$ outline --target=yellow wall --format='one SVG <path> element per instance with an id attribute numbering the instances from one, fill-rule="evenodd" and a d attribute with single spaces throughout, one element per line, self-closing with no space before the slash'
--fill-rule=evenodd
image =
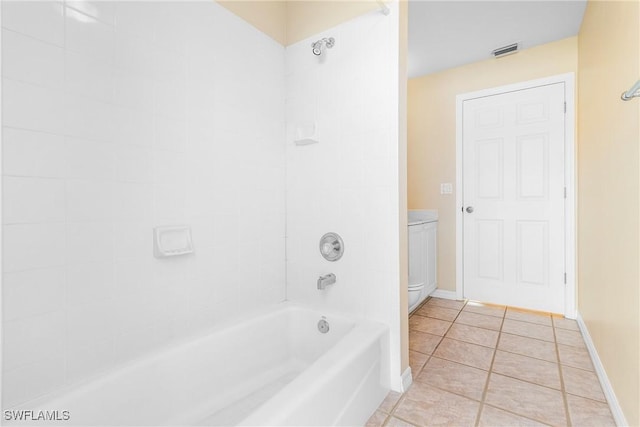
<path id="1" fill-rule="evenodd" d="M 375 0 L 335 1 L 328 0 L 316 1 L 308 1 L 295 0 L 287 2 L 286 39 L 286 45 L 292 44 L 344 22 L 378 8 L 379 7 Z"/>
<path id="2" fill-rule="evenodd" d="M 455 183 L 456 173 L 456 95 L 478 90 L 570 72 L 577 72 L 577 37 L 572 37 L 532 48 L 498 59 L 490 59 L 409 80 L 408 109 L 408 201 L 409 209 L 437 209 L 439 213 L 438 242 L 438 285 L 440 289 L 454 291 L 456 278 L 455 243 L 455 195 L 439 195 L 440 183 Z"/>
<path id="3" fill-rule="evenodd" d="M 370 11 L 380 7 L 375 0 L 308 0 L 286 0 L 282 1 L 260 0 L 255 1 L 235 0 L 217 0 L 220 4 L 281 44 L 286 46 L 292 44 Z"/>
<path id="4" fill-rule="evenodd" d="M 217 0 L 220 4 L 258 29 L 271 37 L 279 43 L 285 45 L 286 43 L 286 31 L 287 5 L 285 1 L 262 0 L 255 1 L 233 0 Z"/>
<path id="5" fill-rule="evenodd" d="M 579 36 L 578 114 L 579 144 L 578 158 L 579 174 L 578 207 L 578 309 L 584 319 L 629 424 L 635 426 L 640 425 L 640 349 L 639 235 L 640 209 L 640 98 L 626 102 L 620 101 L 620 94 L 640 78 L 640 5 L 639 1 L 625 2 L 611 2 L 589 1 Z"/>

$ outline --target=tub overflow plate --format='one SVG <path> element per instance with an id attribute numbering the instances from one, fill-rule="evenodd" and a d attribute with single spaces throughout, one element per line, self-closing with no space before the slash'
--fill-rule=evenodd
<path id="1" fill-rule="evenodd" d="M 328 332 L 329 332 L 330 327 L 328 322 L 327 322 L 325 317 L 324 316 L 319 320 L 318 325 L 318 329 L 321 333 L 325 334 Z"/>

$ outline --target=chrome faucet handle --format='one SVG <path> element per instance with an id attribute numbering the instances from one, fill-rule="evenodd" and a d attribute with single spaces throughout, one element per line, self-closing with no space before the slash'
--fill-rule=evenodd
<path id="1" fill-rule="evenodd" d="M 335 233 L 332 232 L 324 234 L 320 240 L 319 247 L 321 255 L 327 260 L 332 262 L 339 260 L 342 256 L 344 252 L 344 244 L 341 237 Z"/>

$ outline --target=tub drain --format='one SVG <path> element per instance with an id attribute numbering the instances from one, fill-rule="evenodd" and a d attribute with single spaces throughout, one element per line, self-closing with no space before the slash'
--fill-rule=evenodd
<path id="1" fill-rule="evenodd" d="M 329 332 L 330 327 L 324 316 L 319 320 L 318 325 L 318 329 L 322 334 Z"/>

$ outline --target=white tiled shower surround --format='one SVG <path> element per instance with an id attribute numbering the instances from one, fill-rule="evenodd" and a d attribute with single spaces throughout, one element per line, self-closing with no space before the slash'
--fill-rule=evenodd
<path id="1" fill-rule="evenodd" d="M 391 376 L 399 376 L 398 191 L 398 20 L 396 3 L 388 17 L 376 11 L 285 48 L 213 2 L 3 2 L 3 158 L 4 284 L 3 407 L 12 405 L 90 377 L 233 316 L 286 299 L 350 315 L 378 320 L 391 326 Z M 184 223 L 192 225 L 195 255 L 158 261 L 152 257 L 152 227 Z M 318 250 L 318 239 L 327 231 L 339 232 L 345 240 L 345 257 L 335 264 L 322 260 Z M 296 124 L 317 120 L 319 143 L 301 148 L 292 144 Z M 337 44 L 320 59 L 312 55 L 310 43 L 321 37 L 334 37 Z M 322 293 L 315 288 L 318 275 L 335 272 L 338 282 Z"/>
<path id="2" fill-rule="evenodd" d="M 140 2 L 2 2 L 4 275 L 3 280 L 3 404 L 4 408 L 89 377 L 238 313 L 285 300 L 285 169 L 284 48 L 213 1 L 196 3 Z M 196 252 L 194 256 L 157 260 L 152 257 L 152 228 L 160 224 L 191 224 Z"/>
<path id="3" fill-rule="evenodd" d="M 287 295 L 289 299 L 319 308 L 326 308 L 390 324 L 391 335 L 390 376 L 398 382 L 400 375 L 399 251 L 398 92 L 398 44 L 399 24 L 397 3 L 390 3 L 391 13 L 387 16 L 377 10 L 289 46 L 286 53 L 287 128 Z M 318 244 L 320 237 L 328 231 L 337 232 L 344 239 L 345 253 L 338 262 L 327 262 L 319 255 Z M 316 122 L 318 144 L 298 146 L 293 143 L 298 126 Z M 323 37 L 333 37 L 336 44 L 321 57 L 311 56 L 311 43 Z M 314 286 L 318 276 L 334 272 L 338 282 L 321 293 Z"/>

